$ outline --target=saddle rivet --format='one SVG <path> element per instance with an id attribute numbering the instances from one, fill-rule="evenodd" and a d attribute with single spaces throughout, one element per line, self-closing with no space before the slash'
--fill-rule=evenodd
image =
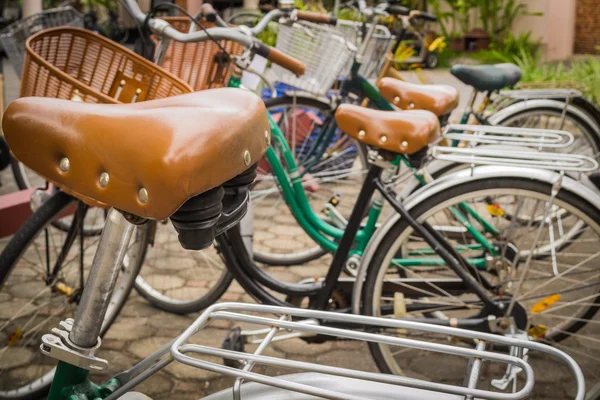
<path id="1" fill-rule="evenodd" d="M 386 135 L 382 135 L 380 138 L 380 140 L 383 144 L 384 143 L 387 141 L 387 137 Z"/>
<path id="2" fill-rule="evenodd" d="M 135 94 L 140 95 L 142 93 L 142 89 L 138 88 L 137 90 L 136 88 Z"/>
<path id="3" fill-rule="evenodd" d="M 101 172 L 99 179 L 99 183 L 101 187 L 105 187 L 108 185 L 109 181 L 109 175 L 107 172 L 103 172 L 102 174 Z"/>
<path id="4" fill-rule="evenodd" d="M 396 103 L 399 103 L 400 101 L 400 97 L 398 96 L 397 95 L 394 99 L 395 104 Z"/>
<path id="5" fill-rule="evenodd" d="M 364 138 L 366 134 L 367 133 L 363 130 L 360 130 L 358 133 L 358 137 L 360 138 Z"/>
<path id="6" fill-rule="evenodd" d="M 266 129 L 265 134 L 266 142 L 267 146 L 270 146 L 271 142 L 271 136 L 269 131 L 267 130 Z"/>
<path id="7" fill-rule="evenodd" d="M 408 107 L 409 109 L 413 109 L 415 106 L 415 104 L 413 103 L 409 103 Z"/>
<path id="8" fill-rule="evenodd" d="M 144 188 L 140 188 L 138 192 L 138 198 L 140 202 L 144 204 L 147 203 L 148 199 L 148 193 L 146 189 Z"/>
<path id="9" fill-rule="evenodd" d="M 401 141 L 401 147 L 402 149 L 406 149 L 408 147 L 408 143 L 407 141 L 403 141 L 402 143 Z"/>
<path id="10" fill-rule="evenodd" d="M 245 150 L 243 154 L 244 162 L 246 166 L 250 165 L 251 161 L 251 156 L 249 151 L 247 150 Z"/>
<path id="11" fill-rule="evenodd" d="M 60 160 L 59 167 L 62 172 L 65 172 L 69 171 L 70 167 L 70 162 L 68 158 L 66 157 L 65 157 Z"/>

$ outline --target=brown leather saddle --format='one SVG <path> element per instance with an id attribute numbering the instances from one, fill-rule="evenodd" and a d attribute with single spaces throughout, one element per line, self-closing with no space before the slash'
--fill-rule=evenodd
<path id="1" fill-rule="evenodd" d="M 447 85 L 430 85 L 416 84 L 407 82 L 393 78 L 386 77 L 379 80 L 377 84 L 381 94 L 385 99 L 401 109 L 406 110 L 416 109 L 429 111 L 435 114 L 439 117 L 446 115 L 453 111 L 458 106 L 459 98 L 459 92 L 454 88 Z"/>
<path id="2" fill-rule="evenodd" d="M 25 165 L 62 189 L 89 204 L 111 206 L 136 216 L 153 219 L 163 219 L 173 215 L 188 199 L 218 186 L 242 173 L 259 160 L 268 147 L 270 136 L 267 112 L 261 99 L 252 93 L 241 89 L 215 89 L 156 100 L 131 104 L 101 105 L 46 98 L 22 98 L 12 103 L 6 111 L 3 120 L 3 129 L 8 143 L 15 156 Z"/>
<path id="3" fill-rule="evenodd" d="M 395 112 L 375 110 L 348 104 L 343 104 L 336 110 L 336 121 L 340 129 L 344 131 L 347 135 L 367 145 L 400 154 L 414 154 L 438 139 L 440 135 L 439 121 L 436 115 L 429 111 L 423 110 L 414 110 Z"/>

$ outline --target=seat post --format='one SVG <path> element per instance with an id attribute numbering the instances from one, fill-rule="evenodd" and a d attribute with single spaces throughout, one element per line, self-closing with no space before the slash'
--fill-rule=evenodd
<path id="1" fill-rule="evenodd" d="M 97 343 L 102 325 L 121 266 L 123 262 L 134 227 L 118 210 L 111 209 L 108 214 L 105 225 L 79 305 L 76 312 L 72 329 L 68 339 L 75 345 L 82 348 L 93 348 Z"/>

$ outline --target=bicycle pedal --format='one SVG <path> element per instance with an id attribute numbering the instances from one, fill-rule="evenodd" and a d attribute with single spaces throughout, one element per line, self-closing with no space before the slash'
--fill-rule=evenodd
<path id="1" fill-rule="evenodd" d="M 225 350 L 229 350 L 239 352 L 244 352 L 246 341 L 245 337 L 241 334 L 242 332 L 241 327 L 236 327 L 229 331 L 221 346 L 221 348 Z M 237 369 L 241 369 L 243 365 L 240 361 L 228 359 L 224 358 L 223 360 L 225 365 Z"/>

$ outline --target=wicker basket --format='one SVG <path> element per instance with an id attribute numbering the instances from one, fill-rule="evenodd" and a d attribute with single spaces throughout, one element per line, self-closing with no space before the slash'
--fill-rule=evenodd
<path id="1" fill-rule="evenodd" d="M 336 81 L 347 67 L 356 50 L 355 46 L 344 37 L 342 33 L 332 27 L 320 24 L 316 24 L 304 21 L 285 24 L 279 24 L 276 48 L 285 53 L 303 62 L 306 66 L 306 71 L 304 75 L 299 77 L 286 69 L 275 64 L 272 65 L 267 75 L 269 79 L 281 82 L 294 87 L 318 95 L 323 95 L 332 88 Z"/>
<path id="2" fill-rule="evenodd" d="M 181 80 L 127 49 L 93 32 L 77 28 L 64 28 L 60 27 L 43 31 L 31 37 L 26 44 L 26 53 L 21 84 L 21 96 L 35 96 L 77 100 L 94 103 L 129 103 L 161 98 L 192 92 L 191 87 Z"/>
<path id="3" fill-rule="evenodd" d="M 52 9 L 35 14 L 15 22 L 0 31 L 0 42 L 18 76 L 21 76 L 25 52 L 25 41 L 32 35 L 42 30 L 62 26 L 66 26 L 83 27 L 83 15 L 71 7 L 62 7 L 60 8 Z"/>
<path id="4" fill-rule="evenodd" d="M 226 86 L 231 74 L 230 62 L 226 63 L 222 56 L 222 50 L 212 41 L 207 41 L 196 43 L 186 43 L 171 41 L 164 60 L 162 67 L 185 81 L 196 91 L 212 88 L 217 88 Z M 162 17 L 174 28 L 181 32 L 186 33 L 190 31 L 190 20 L 186 17 Z M 232 55 L 240 55 L 244 49 L 240 44 L 230 41 L 222 40 L 218 43 Z M 215 24 L 204 23 L 205 28 L 211 28 Z"/>
<path id="5" fill-rule="evenodd" d="M 372 80 L 376 79 L 385 60 L 385 56 L 390 50 L 391 45 L 394 38 L 387 27 L 381 25 L 377 25 L 375 31 L 368 44 L 363 55 L 361 68 L 359 70 L 359 74 L 366 78 Z M 343 35 L 347 39 L 358 47 L 361 47 L 362 37 L 361 31 L 362 23 L 353 21 L 338 20 L 336 27 Z M 350 74 L 350 63 L 347 68 L 342 74 L 344 76 Z M 368 25 L 368 30 L 372 26 Z"/>

